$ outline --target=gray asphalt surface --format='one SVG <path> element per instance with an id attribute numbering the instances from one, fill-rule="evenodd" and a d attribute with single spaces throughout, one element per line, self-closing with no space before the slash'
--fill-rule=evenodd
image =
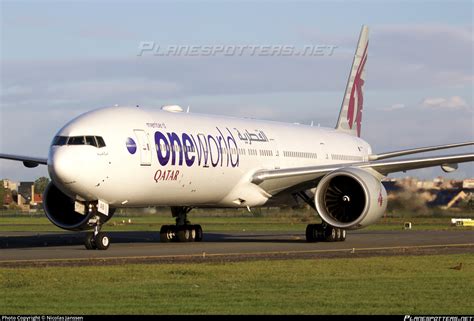
<path id="1" fill-rule="evenodd" d="M 73 264 L 82 265 L 154 262 L 189 262 L 214 260 L 237 261 L 251 259 L 281 258 L 286 259 L 301 258 L 370 256 L 377 255 L 468 253 L 474 253 L 474 231 L 465 230 L 453 231 L 413 231 L 409 230 L 391 231 L 366 231 L 362 230 L 349 232 L 345 242 L 333 242 L 307 243 L 303 234 L 274 232 L 256 233 L 237 232 L 205 233 L 203 242 L 185 243 L 160 243 L 158 232 L 108 232 L 112 243 L 107 251 L 85 250 L 83 243 L 86 233 L 70 232 L 0 232 L 0 266 L 51 265 L 66 265 Z"/>

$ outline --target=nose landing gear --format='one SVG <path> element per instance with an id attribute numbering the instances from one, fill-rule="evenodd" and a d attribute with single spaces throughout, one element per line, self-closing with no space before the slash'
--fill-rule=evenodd
<path id="1" fill-rule="evenodd" d="M 86 249 L 91 250 L 106 250 L 109 248 L 110 244 L 110 239 L 104 232 L 100 232 L 101 226 L 100 221 L 101 220 L 97 219 L 92 223 L 94 227 L 94 232 L 90 233 L 86 236 L 85 243 L 85 245 Z"/>

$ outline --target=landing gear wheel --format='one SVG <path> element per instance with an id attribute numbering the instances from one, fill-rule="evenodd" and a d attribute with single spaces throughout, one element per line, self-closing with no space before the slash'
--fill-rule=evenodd
<path id="1" fill-rule="evenodd" d="M 321 224 L 308 224 L 306 230 L 306 238 L 307 242 L 313 242 L 324 241 L 328 242 L 343 241 L 346 239 L 346 231 L 343 229 L 336 228 L 329 226 Z"/>
<path id="2" fill-rule="evenodd" d="M 98 233 L 94 238 L 94 242 L 97 249 L 100 250 L 106 250 L 109 248 L 110 244 L 110 240 L 108 236 L 104 233 Z"/>
<path id="3" fill-rule="evenodd" d="M 178 242 L 187 242 L 191 241 L 191 229 L 187 226 L 181 226 L 183 227 L 178 227 L 178 231 L 177 231 L 176 235 Z"/>
<path id="4" fill-rule="evenodd" d="M 190 234 L 191 232 L 190 238 L 191 236 L 190 241 L 193 242 L 197 239 L 196 238 L 197 234 L 196 225 L 192 225 L 188 228 L 190 228 Z"/>
<path id="5" fill-rule="evenodd" d="M 346 237 L 346 230 L 342 229 L 341 228 L 341 232 L 340 237 L 338 241 L 345 241 Z"/>
<path id="6" fill-rule="evenodd" d="M 308 224 L 306 230 L 306 241 L 309 242 L 315 242 L 316 240 L 316 233 L 315 224 Z"/>
<path id="7" fill-rule="evenodd" d="M 313 242 L 324 241 L 325 239 L 325 234 L 326 230 L 324 228 L 322 224 L 308 224 L 306 230 L 306 238 L 307 242 Z"/>
<path id="8" fill-rule="evenodd" d="M 160 242 L 164 242 L 164 243 L 173 241 L 180 242 L 194 242 L 192 241 L 201 242 L 203 238 L 202 226 L 198 225 L 186 225 L 182 226 L 168 225 L 163 225 L 160 230 Z"/>
<path id="9" fill-rule="evenodd" d="M 163 242 L 175 241 L 176 242 L 198 242 L 202 241 L 203 237 L 203 233 L 202 229 L 200 225 L 191 225 L 190 221 L 187 218 L 187 214 L 191 211 L 192 207 L 182 206 L 175 206 L 171 208 L 172 216 L 176 218 L 176 225 L 165 225 L 161 227 L 160 234 L 160 241 Z"/>
<path id="10" fill-rule="evenodd" d="M 325 240 L 329 242 L 333 242 L 337 240 L 337 229 L 333 227 L 327 227 L 326 232 L 326 238 Z"/>
<path id="11" fill-rule="evenodd" d="M 93 233 L 89 233 L 86 237 L 85 240 L 85 244 L 84 244 L 87 250 L 95 250 L 96 248 L 95 244 L 94 237 Z"/>
<path id="12" fill-rule="evenodd" d="M 203 238 L 203 234 L 202 227 L 199 225 L 194 225 L 194 228 L 196 232 L 195 239 L 196 242 L 201 242 Z"/>
<path id="13" fill-rule="evenodd" d="M 175 226 L 169 225 L 164 225 L 161 227 L 160 234 L 160 242 L 172 242 L 175 237 Z"/>

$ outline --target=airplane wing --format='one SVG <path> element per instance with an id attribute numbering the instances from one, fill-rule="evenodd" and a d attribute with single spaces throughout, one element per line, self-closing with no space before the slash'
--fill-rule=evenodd
<path id="1" fill-rule="evenodd" d="M 379 160 L 396 157 L 403 156 L 411 154 L 426 152 L 444 149 L 474 145 L 474 142 L 465 142 L 463 143 L 459 143 L 443 145 L 434 146 L 417 148 L 405 150 L 388 152 L 386 153 L 375 154 L 369 155 L 369 160 Z"/>
<path id="2" fill-rule="evenodd" d="M 395 172 L 405 171 L 410 170 L 436 166 L 453 165 L 460 163 L 474 161 L 474 154 L 458 154 L 456 155 L 436 156 L 432 157 L 418 158 L 411 159 L 397 160 L 378 162 L 377 161 L 370 164 L 367 167 L 371 168 L 383 175 L 386 175 Z"/>
<path id="3" fill-rule="evenodd" d="M 0 159 L 5 159 L 17 161 L 22 161 L 25 167 L 32 168 L 37 166 L 41 164 L 42 165 L 47 165 L 47 158 L 42 158 L 26 156 L 17 155 L 5 154 L 1 154 L 0 152 Z"/>
<path id="4" fill-rule="evenodd" d="M 320 179 L 325 175 L 335 170 L 345 167 L 354 167 L 373 170 L 384 176 L 391 173 L 410 170 L 436 166 L 455 165 L 459 163 L 474 161 L 474 154 L 459 154 L 452 155 L 429 157 L 384 161 L 375 161 L 351 163 L 337 164 L 326 166 L 312 166 L 282 169 L 257 171 L 254 175 L 252 182 L 260 187 L 270 194 L 273 195 L 285 190 L 300 186 L 303 189 L 309 186 L 315 187 Z"/>

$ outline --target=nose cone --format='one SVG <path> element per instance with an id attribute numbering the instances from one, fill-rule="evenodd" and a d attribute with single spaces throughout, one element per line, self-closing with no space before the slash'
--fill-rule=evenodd
<path id="1" fill-rule="evenodd" d="M 77 168 L 77 161 L 72 152 L 67 150 L 67 147 L 60 147 L 50 152 L 50 159 L 48 163 L 48 169 L 50 176 L 55 182 L 65 186 L 66 185 L 70 185 L 76 183 L 76 179 L 75 168 Z"/>
<path id="2" fill-rule="evenodd" d="M 49 159 L 48 168 L 50 176 L 58 187 L 65 193 L 73 198 L 77 195 L 86 200 L 93 199 L 97 199 L 94 195 L 97 190 L 98 183 L 101 179 L 100 175 L 104 175 L 106 171 L 97 160 L 97 156 L 92 147 L 86 146 L 60 146 L 51 148 Z"/>

